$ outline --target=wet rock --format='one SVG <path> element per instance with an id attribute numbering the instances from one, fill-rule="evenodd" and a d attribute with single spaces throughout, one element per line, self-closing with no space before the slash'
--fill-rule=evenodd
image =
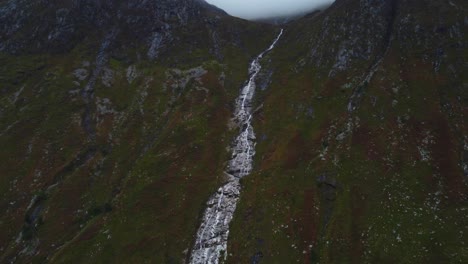
<path id="1" fill-rule="evenodd" d="M 229 225 L 235 211 L 241 188 L 239 181 L 237 179 L 233 179 L 225 185 L 220 188 L 209 200 L 207 203 L 207 207 L 200 228 L 198 229 L 196 242 L 191 254 L 190 263 L 217 263 L 220 257 L 226 257 L 227 251 L 227 243 L 229 232 Z"/>

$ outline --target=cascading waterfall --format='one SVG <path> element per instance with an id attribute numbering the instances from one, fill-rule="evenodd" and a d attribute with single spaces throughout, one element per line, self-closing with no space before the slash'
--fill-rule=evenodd
<path id="1" fill-rule="evenodd" d="M 232 153 L 227 169 L 228 182 L 217 190 L 215 194 L 210 197 L 200 226 L 197 232 L 195 244 L 191 253 L 190 259 L 190 263 L 194 264 L 209 263 L 218 263 L 222 256 L 225 260 L 227 256 L 227 244 L 229 232 L 229 225 L 233 217 L 240 194 L 241 187 L 239 179 L 251 173 L 253 162 L 253 157 L 255 154 L 255 134 L 251 123 L 252 119 L 252 101 L 255 91 L 255 84 L 256 78 L 261 69 L 260 61 L 264 55 L 273 49 L 283 33 L 283 28 L 269 48 L 264 51 L 251 62 L 249 69 L 249 79 L 246 85 L 242 88 L 240 96 L 236 99 L 236 107 L 233 119 L 239 128 L 240 132 L 233 142 Z"/>

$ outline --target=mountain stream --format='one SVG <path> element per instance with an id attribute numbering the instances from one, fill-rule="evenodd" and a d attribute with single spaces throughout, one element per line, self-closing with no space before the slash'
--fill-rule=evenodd
<path id="1" fill-rule="evenodd" d="M 239 179 L 249 175 L 252 170 L 253 164 L 253 157 L 255 154 L 255 134 L 252 125 L 252 100 L 254 96 L 256 86 L 255 81 L 261 69 L 260 62 L 264 55 L 273 49 L 283 33 L 283 29 L 281 31 L 269 48 L 264 51 L 251 62 L 249 69 L 249 80 L 242 89 L 240 94 L 236 101 L 236 108 L 234 114 L 233 120 L 239 129 L 239 134 L 234 140 L 232 146 L 232 156 L 228 163 L 226 174 L 229 177 L 227 183 L 218 189 L 216 193 L 211 196 L 207 203 L 207 207 L 204 213 L 201 224 L 196 235 L 196 240 L 190 256 L 190 264 L 219 263 L 220 259 L 226 259 L 227 255 L 227 245 L 229 233 L 229 225 L 233 217 L 240 196 L 241 186 Z"/>

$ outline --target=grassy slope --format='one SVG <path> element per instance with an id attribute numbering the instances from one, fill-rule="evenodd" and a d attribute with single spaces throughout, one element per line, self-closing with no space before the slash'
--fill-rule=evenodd
<path id="1" fill-rule="evenodd" d="M 88 78 L 80 82 L 72 74 L 75 69 L 82 68 L 92 72 L 100 38 L 92 36 L 66 54 L 13 56 L 4 54 L 0 55 L 2 88 L 0 152 L 1 163 L 0 208 L 4 213 L 0 218 L 0 261 L 8 261 L 16 257 L 20 263 L 40 263 L 47 259 L 53 263 L 105 263 L 112 262 L 135 263 L 147 262 L 160 263 L 178 263 L 186 257 L 187 250 L 191 245 L 205 202 L 222 180 L 221 175 L 228 154 L 226 150 L 231 138 L 227 125 L 232 111 L 231 106 L 243 81 L 247 78 L 247 68 L 249 60 L 267 46 L 275 34 L 270 26 L 255 25 L 235 19 L 224 18 L 226 23 L 218 24 L 223 60 L 219 62 L 210 52 L 210 37 L 206 29 L 193 27 L 176 34 L 183 40 L 154 62 L 140 59 L 137 54 L 146 54 L 145 46 L 123 49 L 113 48 L 105 71 L 99 76 L 95 89 L 95 103 L 90 106 L 96 117 L 96 140 L 89 140 L 80 123 L 86 105 L 77 91 L 87 83 Z M 191 79 L 185 88 L 177 91 L 167 88 L 174 80 L 168 79 L 166 72 L 174 68 L 184 70 L 201 66 L 207 71 L 199 80 Z M 35 194 L 40 198 L 40 211 L 36 227 L 27 227 L 25 217 L 35 214 L 26 208 Z M 127 81 L 126 72 L 132 64 L 139 74 L 131 83 Z M 106 72 L 114 73 L 109 88 L 102 80 Z M 38 239 L 35 256 L 18 253 L 24 249 L 35 248 Z M 24 240 L 15 241 L 22 229 Z M 99 111 L 99 105 L 113 112 Z M 195 50 L 187 50 L 185 42 L 190 47 L 199 47 Z M 14 96 L 23 87 L 22 92 Z"/>
<path id="2" fill-rule="evenodd" d="M 372 80 L 362 87 L 363 95 L 355 112 L 349 115 L 346 104 L 354 91 L 345 85 L 359 72 L 366 72 L 372 61 L 357 60 L 343 73 L 328 79 L 329 64 L 314 65 L 314 61 L 301 63 L 310 53 L 309 38 L 316 41 L 323 29 L 321 25 L 325 16 L 340 18 L 345 16 L 345 9 L 336 8 L 316 17 L 303 19 L 290 25 L 284 38 L 272 55 L 274 73 L 272 85 L 259 96 L 264 107 L 257 116 L 255 127 L 259 139 L 254 173 L 243 180 L 244 188 L 238 210 L 232 225 L 229 263 L 246 263 L 260 260 L 265 263 L 459 263 L 468 261 L 468 253 L 463 241 L 467 240 L 467 183 L 459 162 L 463 157 L 463 135 L 468 133 L 462 117 L 466 116 L 466 78 L 463 74 L 463 62 L 467 60 L 466 48 L 467 38 L 450 37 L 451 26 L 463 24 L 463 13 L 443 4 L 428 4 L 421 1 L 400 8 L 396 16 L 391 44 Z M 439 47 L 445 52 L 439 72 L 434 71 L 435 53 Z M 329 50 L 337 49 L 337 40 L 321 45 Z M 408 12 L 413 14 L 413 20 L 406 26 L 402 21 Z M 410 31 L 418 24 L 426 34 L 418 35 Z M 427 149 L 428 158 L 422 156 L 420 149 Z M 462 1 L 456 1 L 459 7 L 467 7 Z M 407 28 L 410 32 L 402 32 L 400 28 Z M 429 33 L 435 28 L 442 28 L 434 33 Z"/>

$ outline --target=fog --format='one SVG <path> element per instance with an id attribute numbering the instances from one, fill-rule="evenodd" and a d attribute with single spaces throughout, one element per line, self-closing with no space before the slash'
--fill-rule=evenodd
<path id="1" fill-rule="evenodd" d="M 333 0 L 204 0 L 222 9 L 233 16 L 249 19 L 254 19 L 274 17 L 279 17 L 305 13 L 305 12 L 326 7 L 335 1 Z"/>

